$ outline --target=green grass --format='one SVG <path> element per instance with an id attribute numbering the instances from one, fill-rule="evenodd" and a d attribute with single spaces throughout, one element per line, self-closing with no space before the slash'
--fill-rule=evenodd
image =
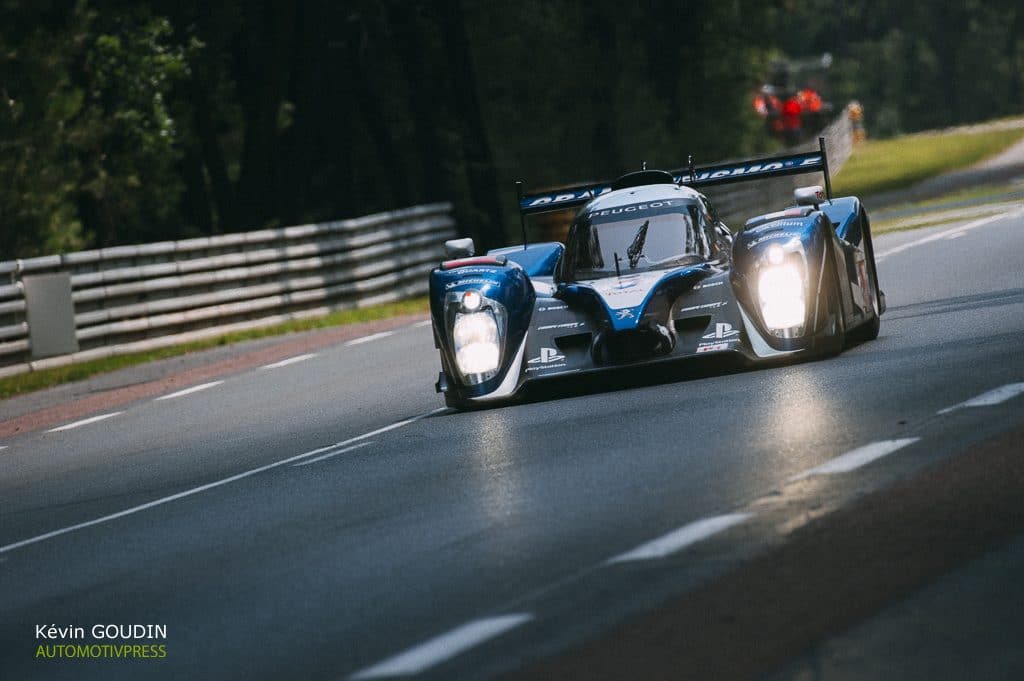
<path id="1" fill-rule="evenodd" d="M 873 235 L 894 232 L 910 231 L 951 224 L 957 222 L 964 223 L 968 220 L 951 218 L 935 218 L 937 219 L 908 224 L 897 221 L 890 221 L 871 224 L 871 231 Z M 976 217 L 987 217 L 987 215 L 980 215 Z"/>
<path id="2" fill-rule="evenodd" d="M 982 132 L 906 136 L 886 140 L 869 140 L 857 149 L 833 180 L 834 191 L 838 195 L 866 196 L 875 193 L 903 188 L 950 170 L 966 167 L 998 153 L 1024 137 L 1024 128 Z"/>
<path id="3" fill-rule="evenodd" d="M 178 356 L 204 349 L 272 336 L 376 320 L 397 316 L 424 312 L 429 309 L 428 298 L 421 297 L 410 300 L 357 309 L 338 311 L 321 317 L 290 321 L 266 327 L 234 332 L 198 341 L 142 352 L 95 360 L 21 374 L 0 379 L 0 399 L 65 383 L 84 379 L 96 375 L 156 360 Z"/>
<path id="4" fill-rule="evenodd" d="M 881 212 L 890 212 L 909 209 L 928 210 L 940 209 L 962 203 L 986 200 L 997 201 L 1024 198 L 1024 181 L 1019 179 L 1012 182 L 977 186 L 960 190 L 935 198 L 914 202 L 909 202 L 885 207 Z"/>

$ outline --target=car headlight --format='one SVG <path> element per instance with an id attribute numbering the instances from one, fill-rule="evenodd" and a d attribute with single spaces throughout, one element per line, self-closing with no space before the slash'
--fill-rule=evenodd
<path id="1" fill-rule="evenodd" d="M 792 257 L 786 258 L 780 249 L 770 248 L 758 276 L 758 296 L 762 319 L 769 333 L 777 337 L 788 338 L 803 336 L 806 314 L 806 285 L 804 280 L 802 264 Z"/>
<path id="2" fill-rule="evenodd" d="M 473 290 L 449 293 L 446 302 L 450 324 L 450 334 L 456 367 L 465 382 L 472 385 L 481 383 L 496 375 L 500 366 L 505 325 L 505 306 Z"/>

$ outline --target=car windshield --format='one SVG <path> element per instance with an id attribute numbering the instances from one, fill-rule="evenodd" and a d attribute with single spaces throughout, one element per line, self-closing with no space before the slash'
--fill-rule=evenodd
<path id="1" fill-rule="evenodd" d="M 697 227 L 699 214 L 695 202 L 673 199 L 593 211 L 580 215 L 571 229 L 566 249 L 564 278 L 568 280 L 593 279 L 616 275 L 616 257 L 620 273 L 626 274 L 683 265 L 708 259 L 709 245 L 703 231 Z"/>

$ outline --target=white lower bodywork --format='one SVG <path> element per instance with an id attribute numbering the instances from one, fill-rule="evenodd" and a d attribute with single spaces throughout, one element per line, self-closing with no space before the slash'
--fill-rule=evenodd
<path id="1" fill-rule="evenodd" d="M 484 402 L 506 398 L 514 394 L 518 386 L 519 382 L 528 334 L 528 331 L 524 336 L 514 359 L 510 365 L 503 381 L 495 390 L 490 393 L 481 396 L 467 398 L 472 402 Z"/>
<path id="2" fill-rule="evenodd" d="M 765 358 L 770 357 L 776 357 L 794 354 L 800 350 L 795 350 L 783 351 L 772 348 L 758 331 L 756 327 L 744 309 L 742 304 L 737 301 L 737 305 L 740 311 L 750 344 L 751 348 L 757 357 Z"/>

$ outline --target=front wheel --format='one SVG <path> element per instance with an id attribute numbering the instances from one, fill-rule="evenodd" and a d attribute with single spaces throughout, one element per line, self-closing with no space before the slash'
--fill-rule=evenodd
<path id="1" fill-rule="evenodd" d="M 862 212 L 861 217 L 865 243 L 865 255 L 867 263 L 867 268 L 873 293 L 872 300 L 872 315 L 870 319 L 851 334 L 854 340 L 861 342 L 870 341 L 876 339 L 880 331 L 881 297 L 881 291 L 879 286 L 872 241 L 866 217 Z"/>
<path id="2" fill-rule="evenodd" d="M 472 404 L 468 401 L 457 398 L 446 392 L 444 395 L 444 401 L 446 406 L 460 411 L 468 410 L 472 408 Z"/>
<path id="3" fill-rule="evenodd" d="M 820 357 L 825 358 L 837 356 L 842 352 L 846 345 L 846 330 L 845 317 L 842 307 L 841 293 L 839 285 L 840 280 L 835 270 L 834 263 L 829 268 L 829 275 L 826 279 L 827 283 L 827 306 L 830 318 L 828 330 L 820 342 Z"/>

